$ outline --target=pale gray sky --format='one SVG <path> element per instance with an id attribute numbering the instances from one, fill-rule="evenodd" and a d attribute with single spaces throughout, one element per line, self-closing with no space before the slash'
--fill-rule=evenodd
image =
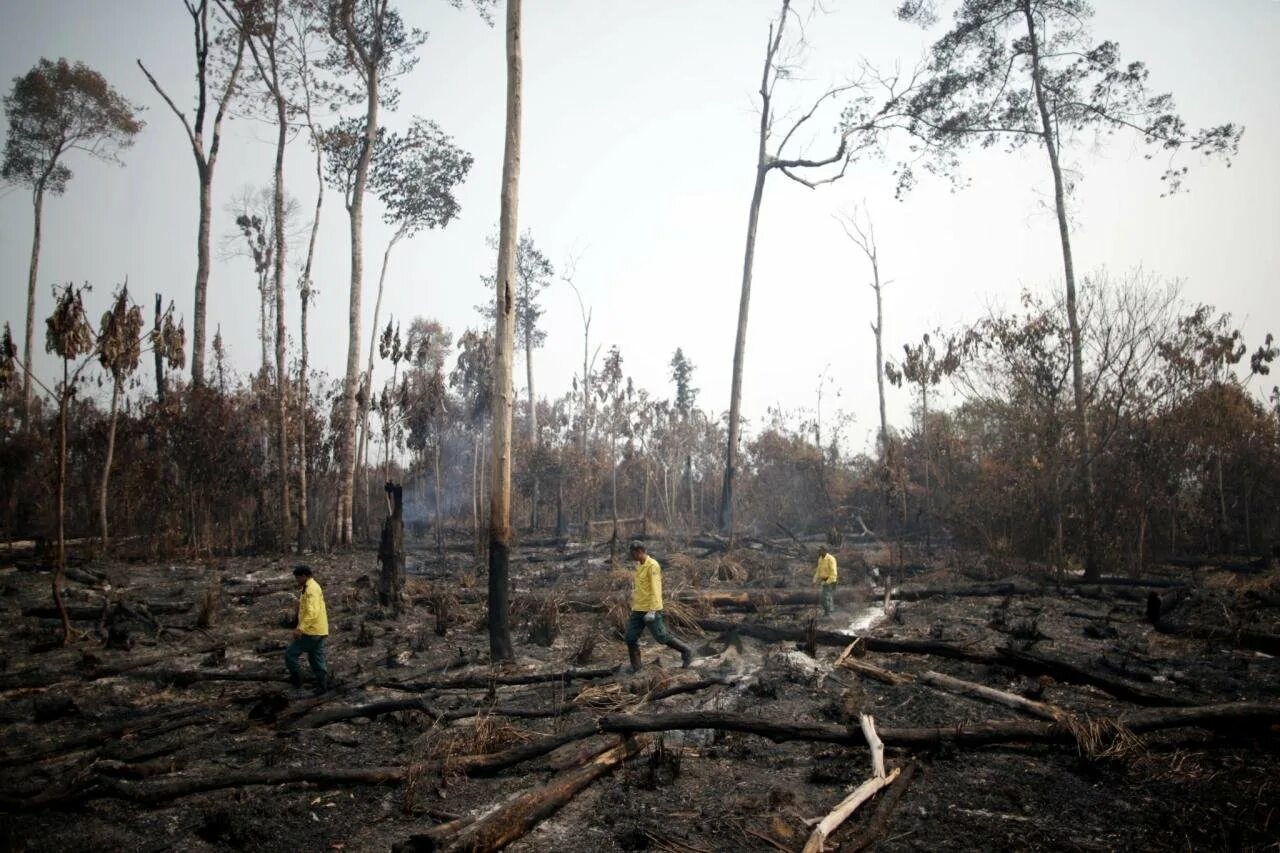
<path id="1" fill-rule="evenodd" d="M 754 165 L 756 100 L 762 50 L 776 0 L 526 0 L 524 145 L 519 218 L 557 265 L 578 254 L 577 285 L 593 308 L 592 343 L 619 344 L 627 373 L 660 396 L 670 394 L 668 361 L 678 345 L 695 362 L 701 405 L 720 413 L 727 405 L 745 226 Z M 889 163 L 863 162 L 840 182 L 813 192 L 774 175 L 766 190 L 757 254 L 744 392 L 744 415 L 755 425 L 768 406 L 813 407 L 819 375 L 826 369 L 842 396 L 836 404 L 856 416 L 850 443 L 861 448 L 876 421 L 869 270 L 830 215 L 865 199 L 875 218 L 885 279 L 886 352 L 930 329 L 978 318 L 989 304 L 1013 305 L 1021 288 L 1057 289 L 1061 266 L 1043 151 L 1032 148 L 1013 157 L 993 150 L 967 160 L 972 186 L 959 193 L 928 177 L 903 202 L 894 201 Z M 1171 90 L 1192 127 L 1231 120 L 1248 126 L 1233 168 L 1190 160 L 1189 193 L 1160 199 L 1160 167 L 1127 138 L 1069 154 L 1084 176 L 1074 203 L 1077 268 L 1122 273 L 1134 267 L 1183 282 L 1184 297 L 1232 312 L 1252 342 L 1280 326 L 1275 274 L 1280 267 L 1280 95 L 1280 3 L 1273 0 L 1099 0 L 1094 36 L 1119 41 L 1124 58 L 1147 61 L 1154 91 Z M 125 275 L 139 298 L 160 291 L 175 298 L 190 332 L 196 212 L 195 169 L 184 133 L 133 62 L 140 57 L 186 108 L 193 88 L 189 19 L 178 0 L 5 0 L 0 6 L 0 77 L 5 87 L 43 55 L 85 61 L 146 110 L 148 125 L 119 168 L 75 158 L 69 192 L 47 202 L 38 307 L 40 349 L 52 282 L 91 280 L 95 316 Z M 393 254 L 383 315 L 435 317 L 457 333 L 479 324 L 480 278 L 494 263 L 484 241 L 497 219 L 505 81 L 502 31 L 439 0 L 401 2 L 411 22 L 432 33 L 390 124 L 400 126 L 415 114 L 434 119 L 476 158 L 460 198 L 463 216 L 445 231 L 422 234 Z M 941 28 L 925 33 L 894 20 L 892 0 L 839 0 L 810 25 L 805 81 L 779 88 L 779 102 L 797 105 L 853 72 L 861 60 L 912 65 Z M 313 363 L 336 376 L 345 364 L 348 263 L 345 210 L 330 192 L 322 224 L 312 342 Z M 216 263 L 209 296 L 210 337 L 219 323 L 238 370 L 257 365 L 256 295 L 250 263 L 242 259 Z M 242 186 L 270 181 L 272 133 L 264 123 L 230 120 L 215 183 L 217 237 L 234 228 L 223 206 Z M 551 397 L 564 392 L 581 363 L 581 321 L 573 292 L 559 284 L 545 295 L 548 346 L 534 356 L 538 392 Z M 0 190 L 0 314 L 21 335 L 31 228 L 29 194 Z M 389 235 L 373 201 L 366 223 L 366 349 L 379 261 Z M 290 149 L 286 179 L 305 210 L 315 201 L 310 153 L 301 139 Z M 891 419 L 905 421 L 906 394 L 891 390 Z M 297 291 L 291 291 L 288 322 L 296 331 Z"/>

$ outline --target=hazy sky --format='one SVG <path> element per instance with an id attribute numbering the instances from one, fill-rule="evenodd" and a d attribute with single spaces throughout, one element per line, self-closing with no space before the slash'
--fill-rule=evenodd
<path id="1" fill-rule="evenodd" d="M 701 405 L 718 413 L 727 408 L 746 219 L 754 170 L 757 88 L 765 39 L 777 0 L 526 0 L 524 131 L 519 220 L 556 264 L 577 255 L 577 284 L 593 310 L 592 346 L 617 344 L 637 385 L 668 396 L 670 355 L 680 346 L 695 364 Z M 928 177 L 903 202 L 893 200 L 891 164 L 865 161 L 837 183 L 813 192 L 773 174 L 766 189 L 756 260 L 745 378 L 744 415 L 756 425 L 768 406 L 812 409 L 824 370 L 841 396 L 823 398 L 824 414 L 839 406 L 857 418 L 847 438 L 860 448 L 876 423 L 869 269 L 831 215 L 865 200 L 874 215 L 885 280 L 886 354 L 925 331 L 976 319 L 991 305 L 1013 305 L 1022 288 L 1059 289 L 1061 266 L 1045 153 L 1032 147 L 1014 156 L 991 150 L 965 161 L 971 185 L 960 192 Z M 1248 128 L 1233 168 L 1189 159 L 1188 193 L 1160 199 L 1160 165 L 1126 137 L 1069 151 L 1067 159 L 1083 178 L 1073 203 L 1077 270 L 1123 274 L 1134 268 L 1182 282 L 1184 297 L 1232 312 L 1252 343 L 1280 327 L 1276 282 L 1280 225 L 1280 3 L 1273 0 L 1100 0 L 1093 33 L 1120 42 L 1123 58 L 1147 61 L 1154 91 L 1172 91 L 1190 126 L 1236 120 Z M 134 64 L 139 57 L 188 111 L 194 87 L 190 22 L 179 0 L 5 0 L 0 6 L 0 75 L 6 86 L 42 56 L 85 61 L 146 110 L 147 126 L 120 168 L 72 157 L 73 179 L 65 196 L 46 201 L 37 313 L 39 349 L 53 282 L 92 281 L 94 317 L 123 277 L 147 306 L 154 291 L 176 299 L 190 335 L 198 200 L 194 163 L 182 129 Z M 485 240 L 497 221 L 502 150 L 505 76 L 502 29 L 438 0 L 398 3 L 430 36 L 389 125 L 402 127 L 413 114 L 432 118 L 476 158 L 457 222 L 398 246 L 392 257 L 382 317 L 434 316 L 457 334 L 481 322 L 473 306 L 491 297 L 479 280 L 494 264 Z M 911 66 L 942 28 L 926 33 L 893 18 L 894 0 L 830 0 L 831 14 L 811 21 L 804 78 L 778 88 L 778 103 L 797 107 L 856 70 L 860 61 Z M 345 365 L 349 265 L 346 214 L 332 191 L 326 197 L 315 278 L 320 292 L 312 313 L 312 362 L 336 377 Z M 209 285 L 209 338 L 219 324 L 237 370 L 258 365 L 255 279 L 248 259 L 217 261 Z M 269 124 L 229 120 L 215 181 L 215 238 L 235 228 L 225 204 L 244 187 L 269 183 L 274 141 Z M 577 300 L 559 283 L 545 294 L 547 345 L 533 358 L 539 395 L 562 394 L 581 365 L 582 329 Z M 29 192 L 0 189 L 0 314 L 21 337 L 31 233 Z M 381 255 L 391 232 L 371 199 L 366 220 L 365 351 Z M 298 138 L 285 165 L 288 189 L 309 212 L 316 193 L 310 151 Z M 826 117 L 801 150 L 825 156 L 834 115 Z M 905 421 L 907 394 L 891 389 L 891 420 Z M 296 332 L 297 294 L 292 288 L 287 322 Z"/>

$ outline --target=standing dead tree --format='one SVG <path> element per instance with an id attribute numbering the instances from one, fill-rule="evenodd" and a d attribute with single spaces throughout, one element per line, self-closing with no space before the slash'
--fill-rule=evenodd
<path id="1" fill-rule="evenodd" d="M 868 109 L 869 97 L 860 97 L 844 107 L 833 154 L 823 157 L 789 156 L 787 148 L 818 111 L 861 87 L 858 81 L 830 88 L 822 94 L 794 121 L 771 152 L 777 116 L 775 90 L 779 81 L 792 78 L 804 46 L 803 38 L 792 46 L 784 46 L 784 36 L 789 19 L 797 16 L 789 0 L 782 0 L 778 17 L 770 24 L 760 84 L 760 114 L 754 184 L 748 216 L 740 298 L 734 353 L 727 441 L 720 512 L 721 532 L 732 539 L 735 481 L 738 468 L 738 446 L 740 442 L 741 399 L 751 288 L 759 218 L 767 178 L 774 170 L 810 189 L 841 179 L 859 152 L 875 144 L 875 132 L 891 121 L 903 94 L 897 80 L 880 80 L 888 96 L 877 109 Z M 907 81 L 906 92 L 915 83 Z"/>
<path id="2" fill-rule="evenodd" d="M 209 0 L 184 0 L 184 5 L 193 22 L 196 74 L 196 108 L 193 120 L 189 120 L 139 59 L 137 63 L 149 82 L 181 123 L 186 133 L 196 165 L 199 190 L 199 220 L 197 238 L 197 264 L 195 280 L 193 326 L 192 383 L 199 386 L 204 380 L 204 356 L 206 333 L 207 293 L 211 266 L 210 249 L 212 214 L 212 184 L 221 141 L 223 119 L 235 92 L 244 56 L 245 34 L 236 29 L 222 35 L 209 23 Z M 211 71 L 216 71 L 221 63 L 226 67 L 225 75 L 218 79 L 211 79 Z M 210 106 L 216 106 L 213 114 L 206 147 L 206 129 Z"/>
<path id="3" fill-rule="evenodd" d="M 245 40 L 258 81 L 267 100 L 276 126 L 276 143 L 273 171 L 272 210 L 273 238 L 272 269 L 275 327 L 274 331 L 276 444 L 279 484 L 279 541 L 288 542 L 292 517 L 290 493 L 287 388 L 284 276 L 286 263 L 287 245 L 285 232 L 286 206 L 284 175 L 285 150 L 288 142 L 291 84 L 284 45 L 290 35 L 286 27 L 284 0 L 217 0 L 218 6 L 233 27 Z"/>
<path id="4" fill-rule="evenodd" d="M 882 459 L 886 451 L 889 433 L 887 420 L 884 381 L 885 381 L 883 346 L 883 286 L 892 282 L 882 282 L 880 276 L 879 257 L 874 227 L 869 212 L 864 208 L 862 216 L 856 211 L 835 216 L 836 220 L 846 235 L 865 256 L 871 267 L 872 279 L 869 284 L 875 296 L 876 319 L 870 325 L 875 341 L 875 358 L 879 411 L 879 429 L 877 440 Z M 866 220 L 865 227 L 861 220 Z"/>

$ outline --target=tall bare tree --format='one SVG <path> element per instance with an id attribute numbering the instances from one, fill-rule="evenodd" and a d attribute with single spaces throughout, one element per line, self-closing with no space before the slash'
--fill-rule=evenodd
<path id="1" fill-rule="evenodd" d="M 522 88 L 521 0 L 506 0 L 506 63 L 507 67 L 506 118 L 499 226 L 499 241 L 495 301 L 495 359 L 491 422 L 493 428 L 489 525 L 490 532 L 487 618 L 491 661 L 505 661 L 513 658 L 509 616 L 508 587 L 510 544 L 511 440 L 512 408 L 512 362 L 516 303 L 515 292 L 516 255 L 518 228 L 518 193 L 520 166 Z"/>
<path id="2" fill-rule="evenodd" d="M 286 359 L 285 292 L 284 281 L 287 250 L 285 231 L 285 188 L 284 165 L 290 127 L 290 96 L 294 83 L 287 78 L 290 67 L 286 46 L 289 36 L 284 0 L 217 0 L 218 6 L 234 29 L 244 38 L 258 82 L 268 102 L 276 127 L 276 143 L 273 170 L 272 216 L 274 249 L 272 256 L 272 275 L 274 298 L 274 326 L 276 446 L 279 481 L 279 533 L 281 542 L 289 540 L 292 517 L 290 493 L 287 389 L 289 384 Z"/>
<path id="3" fill-rule="evenodd" d="M 2 101 L 10 124 L 0 174 L 5 182 L 31 188 L 33 206 L 33 235 L 28 282 L 24 352 L 23 407 L 29 419 L 32 394 L 35 303 L 42 234 L 42 213 L 45 194 L 62 195 L 73 174 L 63 161 L 68 152 L 78 151 L 100 160 L 117 162 L 117 152 L 132 145 L 133 139 L 145 124 L 136 117 L 138 108 L 117 93 L 102 75 L 82 63 L 41 59 L 28 73 L 14 79 L 13 89 Z"/>
<path id="4" fill-rule="evenodd" d="M 1071 349 L 1075 418 L 1086 517 L 1085 572 L 1091 580 L 1101 573 L 1095 535 L 1093 437 L 1090 430 L 1077 286 L 1068 203 L 1071 187 L 1063 161 L 1065 151 L 1081 133 L 1113 134 L 1118 131 L 1132 131 L 1144 144 L 1173 155 L 1185 148 L 1229 161 L 1236 151 L 1244 128 L 1228 123 L 1192 132 L 1174 109 L 1172 96 L 1147 91 L 1148 70 L 1143 62 L 1122 63 L 1116 42 L 1093 43 L 1087 25 L 1093 9 L 1085 0 L 962 0 L 955 11 L 955 26 L 933 44 L 927 78 L 905 106 L 902 127 L 923 142 L 947 169 L 954 167 L 958 149 L 975 144 L 984 148 L 1000 142 L 1016 148 L 1028 144 L 1043 145 L 1052 179 L 1062 258 Z M 929 26 L 936 20 L 937 0 L 906 0 L 897 11 L 901 18 Z M 1188 169 L 1171 162 L 1162 177 L 1168 192 L 1177 192 Z M 912 182 L 910 166 L 900 169 L 900 188 Z"/>
<path id="5" fill-rule="evenodd" d="M 815 158 L 785 154 L 799 130 L 823 107 L 860 86 L 859 81 L 831 88 L 818 97 L 791 125 L 775 148 L 770 150 L 776 117 L 775 89 L 778 82 L 794 76 L 804 45 L 802 38 L 793 46 L 783 46 L 788 21 L 797 16 L 789 0 L 782 0 L 777 19 L 770 24 L 759 90 L 760 112 L 755 178 L 748 216 L 738 319 L 735 340 L 728 431 L 720 513 L 720 527 L 726 535 L 732 536 L 735 482 L 740 434 L 740 408 L 753 268 L 759 218 L 767 176 L 775 170 L 810 189 L 843 178 L 849 164 L 862 147 L 873 144 L 874 134 L 897 110 L 901 94 L 897 80 L 877 80 L 887 91 L 887 97 L 876 110 L 868 110 L 869 99 L 859 98 L 844 108 L 834 152 L 828 156 Z M 838 171 L 821 171 L 839 165 Z"/>
<path id="6" fill-rule="evenodd" d="M 876 241 L 874 227 L 869 212 L 864 210 L 865 227 L 856 211 L 835 216 L 845 234 L 866 257 L 871 267 L 872 277 L 870 284 L 875 297 L 876 318 L 870 325 L 874 335 L 876 375 L 880 423 L 876 441 L 882 460 L 887 451 L 888 431 L 884 379 L 882 282 L 880 276 L 878 248 Z"/>
<path id="7" fill-rule="evenodd" d="M 222 33 L 210 23 L 210 0 L 182 0 L 193 24 L 196 71 L 196 107 L 193 121 L 189 120 L 139 59 L 137 64 L 153 87 L 180 121 L 187 135 L 196 165 L 199 191 L 199 220 L 197 236 L 197 262 L 194 296 L 192 359 L 192 381 L 196 386 L 204 383 L 207 295 L 211 266 L 210 249 L 212 214 L 212 184 L 222 136 L 222 122 L 236 90 L 237 81 L 243 62 L 245 43 L 244 32 L 235 29 Z M 206 130 L 211 102 L 215 108 L 206 144 Z M 220 79 L 211 79 L 220 66 L 227 68 Z"/>
<path id="8" fill-rule="evenodd" d="M 317 75 L 314 56 L 317 23 L 314 3 L 289 3 L 286 25 L 289 37 L 285 41 L 285 61 L 290 69 L 289 77 L 294 83 L 293 109 L 298 119 L 306 126 L 315 161 L 315 173 L 317 182 L 316 201 L 305 257 L 298 281 L 300 304 L 299 339 L 300 343 L 298 441 L 299 470 L 298 474 L 297 551 L 301 554 L 307 545 L 309 518 L 309 482 L 307 440 L 307 426 L 309 407 L 309 341 L 308 322 L 309 306 L 315 294 L 312 272 L 325 188 L 323 151 L 320 129 L 315 119 L 316 101 L 325 89 Z"/>

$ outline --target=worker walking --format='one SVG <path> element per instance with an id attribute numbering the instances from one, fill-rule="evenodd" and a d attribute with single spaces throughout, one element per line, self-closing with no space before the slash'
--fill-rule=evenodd
<path id="1" fill-rule="evenodd" d="M 641 670 L 642 663 L 638 642 L 647 624 L 655 640 L 681 653 L 683 667 L 689 667 L 695 655 L 692 648 L 669 634 L 664 623 L 661 567 L 657 561 L 647 555 L 645 547 L 640 541 L 633 541 L 630 545 L 630 557 L 636 563 L 633 587 L 631 614 L 627 623 L 625 636 L 632 672 Z"/>
<path id="2" fill-rule="evenodd" d="M 299 601 L 297 626 L 293 633 L 293 640 L 286 649 L 285 662 L 289 672 L 292 686 L 296 689 L 303 687 L 299 657 L 306 653 L 315 682 L 315 692 L 318 696 L 328 688 L 330 679 L 326 661 L 324 645 L 328 632 L 327 613 L 322 589 L 314 578 L 310 567 L 303 565 L 295 567 L 293 574 L 301 593 Z"/>
<path id="3" fill-rule="evenodd" d="M 834 607 L 834 589 L 837 579 L 837 564 L 834 555 L 830 554 L 825 546 L 818 549 L 818 558 L 813 581 L 819 585 L 819 596 L 824 616 L 830 616 Z"/>

